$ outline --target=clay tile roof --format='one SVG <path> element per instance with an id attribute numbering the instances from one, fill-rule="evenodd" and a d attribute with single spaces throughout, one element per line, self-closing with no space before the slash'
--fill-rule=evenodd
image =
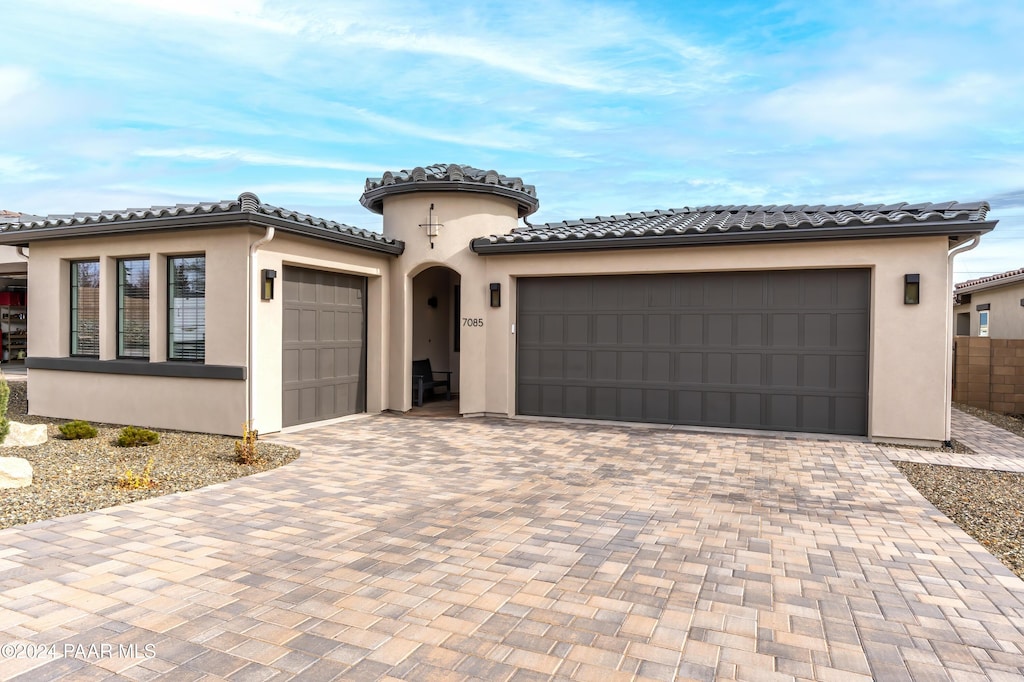
<path id="1" fill-rule="evenodd" d="M 908 236 L 914 234 L 977 234 L 991 230 L 995 223 L 985 221 L 990 206 L 985 202 L 963 203 L 946 202 L 942 203 L 848 205 L 755 205 L 687 207 L 563 221 L 515 228 L 510 234 L 485 236 L 473 241 L 472 248 L 479 253 L 508 253 L 531 250 L 558 250 L 681 245 L 688 244 L 884 236 Z"/>
<path id="2" fill-rule="evenodd" d="M 956 284 L 954 288 L 957 294 L 987 289 L 1014 283 L 1020 281 L 1024 281 L 1024 268 L 1014 270 L 975 279 Z"/>
<path id="3" fill-rule="evenodd" d="M 21 215 L 17 222 L 0 223 L 0 244 L 25 244 L 38 239 L 79 236 L 90 236 L 119 232 L 197 227 L 244 222 L 271 225 L 284 230 L 390 253 L 400 253 L 405 246 L 400 241 L 384 237 L 382 234 L 263 203 L 255 193 L 244 192 L 235 199 L 221 201 L 110 210 L 69 214 L 50 215 L 45 217 Z"/>
<path id="4" fill-rule="evenodd" d="M 379 178 L 368 178 L 360 202 L 366 209 L 382 214 L 384 197 L 397 194 L 419 191 L 455 191 L 488 193 L 513 199 L 517 202 L 519 217 L 525 217 L 536 211 L 539 205 L 535 187 L 524 183 L 521 178 L 502 175 L 493 170 L 483 170 L 463 164 L 436 164 L 397 172 L 387 171 Z"/>

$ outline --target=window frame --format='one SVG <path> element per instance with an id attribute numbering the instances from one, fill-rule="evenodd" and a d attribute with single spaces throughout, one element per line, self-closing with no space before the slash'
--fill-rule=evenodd
<path id="1" fill-rule="evenodd" d="M 69 260 L 70 273 L 69 286 L 69 338 L 68 357 L 93 358 L 99 359 L 100 355 L 100 310 L 102 303 L 100 293 L 101 263 L 99 258 Z M 81 319 L 79 314 L 81 310 L 80 300 L 79 265 L 90 264 L 95 265 L 97 299 L 95 323 L 96 345 L 96 353 L 90 353 L 76 352 L 76 346 L 80 345 L 81 329 Z"/>
<path id="2" fill-rule="evenodd" d="M 152 299 L 152 284 L 150 279 L 152 272 L 151 260 L 148 256 L 140 257 L 118 258 L 117 263 L 116 334 L 115 338 L 116 348 L 116 357 L 119 359 L 149 361 L 151 353 L 151 340 L 150 336 L 151 324 L 149 310 L 149 306 Z M 125 284 L 124 279 L 124 264 L 131 262 L 146 263 L 147 269 L 147 292 L 145 313 L 146 319 L 145 355 L 128 355 L 123 352 L 124 348 L 123 342 L 124 334 L 124 318 L 123 313 L 125 309 L 123 304 Z"/>
<path id="3" fill-rule="evenodd" d="M 989 337 L 990 315 L 990 310 L 979 311 L 979 337 Z"/>
<path id="4" fill-rule="evenodd" d="M 205 344 L 206 340 L 205 325 L 206 279 L 206 253 L 201 253 L 169 255 L 166 258 L 167 271 L 166 296 L 167 350 L 166 357 L 168 362 L 179 362 L 201 364 L 205 364 Z M 174 335 L 175 331 L 174 316 L 175 312 L 173 290 L 175 282 L 175 261 L 201 258 L 203 262 L 203 291 L 201 297 L 197 296 L 192 298 L 201 298 L 203 302 L 203 323 L 202 352 L 200 357 L 174 357 L 175 344 Z"/>

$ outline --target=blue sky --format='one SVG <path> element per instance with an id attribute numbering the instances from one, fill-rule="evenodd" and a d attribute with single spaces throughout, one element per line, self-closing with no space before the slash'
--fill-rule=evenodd
<path id="1" fill-rule="evenodd" d="M 429 2 L 273 0 L 2 0 L 0 9 L 5 45 L 0 60 L 0 208 L 44 214 L 226 199 L 251 190 L 269 203 L 379 231 L 380 219 L 357 204 L 366 176 L 433 163 L 463 163 L 520 177 L 536 186 L 542 206 L 531 222 L 706 204 L 990 201 L 1000 226 L 977 249 L 957 259 L 957 281 L 1024 267 L 1024 6 L 1020 1 L 894 0 L 758 2 Z"/>

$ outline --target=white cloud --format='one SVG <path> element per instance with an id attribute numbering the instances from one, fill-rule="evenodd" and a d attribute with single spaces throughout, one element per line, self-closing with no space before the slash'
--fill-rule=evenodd
<path id="1" fill-rule="evenodd" d="M 373 173 L 382 173 L 381 167 L 374 164 L 364 164 L 262 152 L 220 147 L 194 147 L 160 148 L 144 148 L 135 152 L 135 156 L 144 157 L 176 159 L 186 161 L 234 161 L 246 164 L 266 166 L 279 166 Z"/>
<path id="2" fill-rule="evenodd" d="M 14 66 L 0 66 L 0 107 L 15 106 L 20 98 L 26 95 L 35 86 L 35 78 L 32 72 L 27 68 Z"/>

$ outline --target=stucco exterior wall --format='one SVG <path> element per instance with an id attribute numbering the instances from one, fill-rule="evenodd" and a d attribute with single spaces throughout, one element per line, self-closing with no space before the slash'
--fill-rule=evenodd
<path id="1" fill-rule="evenodd" d="M 387 275 L 394 257 L 293 236 L 278 232 L 274 239 L 260 248 L 256 254 L 254 270 L 268 269 L 277 270 L 276 292 L 273 301 L 257 301 L 255 326 L 254 373 L 254 427 L 261 432 L 272 432 L 281 430 L 282 417 L 283 267 L 287 265 L 365 276 L 367 280 L 366 312 L 367 316 L 367 358 L 366 411 L 371 414 L 386 409 L 385 387 L 389 376 L 389 358 L 387 352 L 391 336 L 389 308 L 390 286 Z"/>
<path id="2" fill-rule="evenodd" d="M 461 274 L 461 318 L 481 320 L 481 325 L 461 326 L 461 368 L 460 410 L 463 415 L 514 415 L 516 366 L 514 328 L 516 320 L 516 282 L 518 277 L 701 272 L 727 272 L 747 270 L 863 268 L 871 269 L 871 330 L 869 344 L 869 436 L 875 439 L 937 442 L 948 439 L 948 293 L 952 287 L 947 266 L 948 240 L 944 237 L 823 241 L 768 244 L 479 256 L 469 249 L 470 240 L 483 234 L 508 233 L 517 223 L 514 203 L 500 198 L 426 192 L 393 196 L 384 201 L 384 234 L 406 241 L 406 250 L 391 273 L 392 299 L 391 366 L 407 368 L 415 351 L 422 348 L 412 307 L 423 303 L 411 300 L 414 275 L 434 265 L 446 265 Z M 409 371 L 393 372 L 388 390 L 391 409 L 406 410 L 411 405 Z M 921 275 L 921 304 L 904 304 L 904 274 Z M 489 306 L 488 284 L 500 283 L 503 303 L 497 309 Z M 424 225 L 431 215 L 441 225 L 431 247 Z"/>
<path id="3" fill-rule="evenodd" d="M 249 240 L 249 230 L 241 229 L 185 230 L 95 238 L 39 242 L 32 244 L 29 286 L 31 293 L 28 323 L 29 358 L 67 358 L 70 350 L 70 262 L 76 260 L 100 260 L 100 360 L 116 359 L 116 259 L 150 256 L 150 363 L 167 361 L 167 256 L 206 254 L 206 364 L 244 367 L 247 361 L 246 257 Z M 29 369 L 29 403 L 32 414 L 218 433 L 238 434 L 245 419 L 246 382 L 240 380 L 175 378 Z"/>
<path id="4" fill-rule="evenodd" d="M 515 278 L 529 276 L 679 272 L 702 272 L 812 268 L 871 268 L 872 307 L 869 352 L 869 435 L 875 439 L 946 440 L 945 418 L 948 408 L 946 381 L 947 348 L 945 322 L 950 285 L 947 278 L 945 237 L 708 247 L 485 257 L 487 264 L 485 280 L 501 282 L 503 292 L 509 292 L 501 308 L 486 310 L 486 344 L 489 362 L 506 367 L 503 372 L 490 370 L 486 390 L 485 413 L 514 414 L 515 350 L 512 326 L 515 321 Z M 920 273 L 922 285 L 921 304 L 903 304 L 903 276 L 908 273 Z"/>
<path id="5" fill-rule="evenodd" d="M 970 336 L 979 336 L 979 320 L 978 305 L 990 304 L 989 329 L 989 338 L 998 339 L 1024 339 L 1024 307 L 1020 304 L 1024 296 L 1024 282 L 1018 282 L 1010 285 L 972 292 L 970 303 L 954 306 L 954 317 L 961 313 L 970 313 Z"/>
<path id="6" fill-rule="evenodd" d="M 413 359 L 413 335 L 418 334 L 413 317 L 413 307 L 426 304 L 414 300 L 412 283 L 415 276 L 433 266 L 445 266 L 461 276 L 461 318 L 484 321 L 485 326 L 460 326 L 461 350 L 458 354 L 460 410 L 463 414 L 507 413 L 506 403 L 501 401 L 501 409 L 491 409 L 487 401 L 488 384 L 498 372 L 488 361 L 494 351 L 489 349 L 486 322 L 491 310 L 489 304 L 487 261 L 469 250 L 470 240 L 485 234 L 508 232 L 517 225 L 517 206 L 512 200 L 484 195 L 449 192 L 418 192 L 386 198 L 384 202 L 383 229 L 385 236 L 405 241 L 405 251 L 392 265 L 390 277 L 391 289 L 391 307 L 390 366 L 400 370 L 391 372 L 388 391 L 390 409 L 404 411 L 411 408 L 411 363 Z M 432 246 L 423 226 L 431 217 L 441 224 Z"/>

